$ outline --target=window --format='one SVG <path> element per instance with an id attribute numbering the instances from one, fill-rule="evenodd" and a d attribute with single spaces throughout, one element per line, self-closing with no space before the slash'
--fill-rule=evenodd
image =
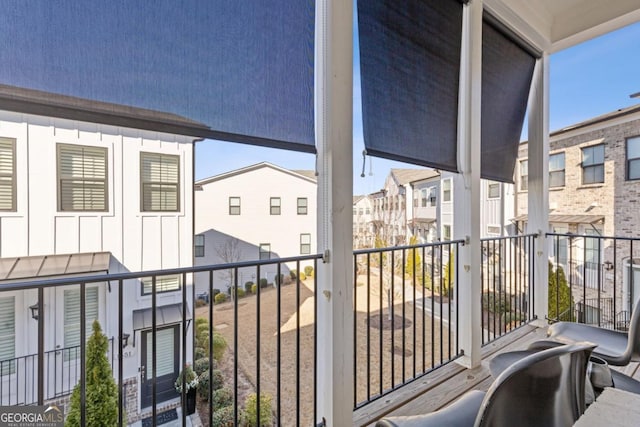
<path id="1" fill-rule="evenodd" d="M 565 271 L 567 266 L 568 256 L 568 238 L 565 236 L 553 236 L 552 243 L 552 247 L 550 253 L 555 257 L 557 262 L 561 265 L 565 266 Z M 559 234 L 564 234 L 568 233 L 568 228 L 563 226 L 553 226 L 553 232 Z"/>
<path id="2" fill-rule="evenodd" d="M 0 211 L 16 211 L 16 177 L 15 154 L 15 140 L 7 138 L 0 138 Z"/>
<path id="3" fill-rule="evenodd" d="M 259 246 L 259 259 L 262 260 L 266 260 L 270 259 L 271 252 L 270 245 L 269 243 L 261 243 Z"/>
<path id="4" fill-rule="evenodd" d="M 549 188 L 557 187 L 561 187 L 565 185 L 565 153 L 558 153 L 549 156 Z"/>
<path id="5" fill-rule="evenodd" d="M 449 225 L 443 225 L 443 236 L 442 236 L 444 241 L 448 241 L 451 240 L 451 226 Z"/>
<path id="6" fill-rule="evenodd" d="M 635 180 L 640 179 L 640 137 L 634 137 L 626 140 L 627 174 L 627 180 Z"/>
<path id="7" fill-rule="evenodd" d="M 304 255 L 312 253 L 311 252 L 311 235 L 309 234 L 300 234 L 300 254 Z"/>
<path id="8" fill-rule="evenodd" d="M 107 211 L 107 152 L 105 148 L 74 145 L 58 144 L 57 149 L 58 184 L 58 211 Z"/>
<path id="9" fill-rule="evenodd" d="M 281 213 L 281 201 L 280 197 L 271 197 L 270 200 L 270 214 L 273 215 L 280 215 Z"/>
<path id="10" fill-rule="evenodd" d="M 153 153 L 147 153 L 141 152 L 141 175 L 142 211 L 149 212 L 154 212 L 161 211 L 172 212 L 179 211 L 179 156 Z"/>
<path id="11" fill-rule="evenodd" d="M 488 225 L 487 228 L 487 234 L 496 235 L 500 235 L 501 227 L 499 226 L 494 226 Z"/>
<path id="12" fill-rule="evenodd" d="M 307 198 L 298 198 L 297 201 L 297 214 L 300 215 L 307 215 L 308 211 L 308 202 Z"/>
<path id="13" fill-rule="evenodd" d="M 426 207 L 427 205 L 427 189 L 422 189 L 421 192 L 421 207 Z"/>
<path id="14" fill-rule="evenodd" d="M 582 184 L 604 183 L 604 144 L 594 145 L 596 146 L 587 147 L 582 149 Z"/>
<path id="15" fill-rule="evenodd" d="M 595 236 L 593 237 L 584 237 L 585 251 L 585 262 L 588 268 L 597 268 L 598 263 L 599 259 L 601 239 L 596 236 L 600 236 L 599 232 L 593 229 L 586 228 L 584 231 L 584 235 Z"/>
<path id="16" fill-rule="evenodd" d="M 14 374 L 16 368 L 14 359 L 15 355 L 15 297 L 0 297 L 0 361 L 3 361 L 1 375 Z"/>
<path id="17" fill-rule="evenodd" d="M 181 289 L 180 282 L 181 282 L 180 275 L 173 275 L 169 276 L 157 276 L 155 284 L 156 288 L 156 293 L 160 293 L 171 292 L 176 291 Z M 150 276 L 142 279 L 142 295 L 151 295 L 152 293 L 153 280 Z"/>
<path id="18" fill-rule="evenodd" d="M 442 182 L 442 201 L 445 202 L 450 202 L 451 200 L 451 179 L 447 179 Z"/>
<path id="19" fill-rule="evenodd" d="M 205 236 L 203 235 L 196 235 L 194 239 L 194 253 L 195 257 L 204 257 L 205 251 Z"/>
<path id="20" fill-rule="evenodd" d="M 64 356 L 64 360 L 70 360 L 80 358 L 80 327 L 81 303 L 80 298 L 81 294 L 79 289 L 74 289 L 70 290 L 64 290 Z M 98 319 L 98 288 L 94 287 L 85 289 L 85 330 L 87 341 L 92 332 L 92 324 L 94 320 Z"/>
<path id="21" fill-rule="evenodd" d="M 524 160 L 520 161 L 520 185 L 519 187 L 521 191 L 527 191 L 528 189 L 528 160 Z"/>
<path id="22" fill-rule="evenodd" d="M 431 207 L 435 207 L 437 202 L 437 191 L 436 187 L 431 187 L 429 190 L 429 206 Z"/>
<path id="23" fill-rule="evenodd" d="M 240 197 L 229 197 L 229 215 L 240 215 L 241 213 L 241 201 Z"/>
<path id="24" fill-rule="evenodd" d="M 371 214 L 371 210 L 370 207 L 366 207 L 365 211 L 366 215 L 370 215 Z"/>
<path id="25" fill-rule="evenodd" d="M 490 199 L 495 199 L 500 197 L 500 184 L 498 183 L 491 183 L 489 184 L 488 185 L 488 196 L 486 196 Z"/>

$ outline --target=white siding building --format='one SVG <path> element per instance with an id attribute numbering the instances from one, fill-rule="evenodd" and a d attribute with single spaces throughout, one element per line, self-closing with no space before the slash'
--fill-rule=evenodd
<path id="1" fill-rule="evenodd" d="M 196 182 L 195 242 L 196 246 L 195 264 L 199 266 L 252 260 L 280 258 L 312 254 L 317 252 L 316 220 L 316 200 L 317 186 L 314 171 L 294 171 L 264 162 L 201 180 Z M 261 278 L 266 278 L 269 283 L 273 283 L 276 272 L 276 265 L 261 268 L 261 277 L 257 278 L 240 270 L 238 279 L 241 286 L 248 281 L 255 283 Z M 231 284 L 229 275 L 221 271 L 214 280 L 214 288 L 226 291 Z M 198 293 L 208 289 L 208 276 L 196 274 L 196 286 Z M 296 268 L 292 263 L 289 268 Z"/>
<path id="2" fill-rule="evenodd" d="M 204 126 L 174 115 L 2 86 L 0 92 L 4 108 L 0 113 L 0 285 L 23 281 L 105 273 L 116 273 L 192 266 L 193 191 L 193 136 L 205 131 Z M 44 322 L 44 345 L 48 379 L 45 400 L 67 395 L 79 379 L 80 310 L 80 291 L 78 285 L 44 289 L 44 312 L 35 314 L 30 307 L 38 302 L 38 293 L 36 289 L 1 293 L 0 300 L 2 311 L 0 358 L 7 369 L 2 372 L 1 404 L 33 404 L 35 398 L 32 380 L 27 379 L 38 352 L 38 322 Z M 149 376 L 144 374 L 150 351 L 147 329 L 135 320 L 151 307 L 150 285 L 136 280 L 124 282 L 123 330 L 130 338 L 124 350 L 124 378 L 128 388 L 127 413 L 130 421 L 141 418 L 141 409 L 149 405 Z M 87 338 L 90 334 L 92 320 L 97 318 L 110 341 L 110 356 L 115 376 L 118 350 L 118 283 L 86 286 Z M 178 324 L 158 325 L 158 402 L 178 398 L 173 386 L 180 364 L 178 347 L 181 333 Z M 183 314 L 180 286 L 191 286 L 175 277 L 158 278 L 157 308 L 180 305 Z"/>

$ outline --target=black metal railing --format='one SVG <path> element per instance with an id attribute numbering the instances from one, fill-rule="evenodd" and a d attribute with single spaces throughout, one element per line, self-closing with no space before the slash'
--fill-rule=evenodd
<path id="1" fill-rule="evenodd" d="M 16 376 L 25 378 L 25 386 L 15 394 L 22 396 L 5 404 L 41 404 L 68 393 L 78 383 L 80 390 L 80 425 L 87 425 L 87 396 L 86 365 L 88 330 L 86 291 L 88 287 L 105 287 L 106 301 L 101 301 L 111 320 L 102 326 L 105 334 L 112 337 L 110 358 L 118 393 L 118 426 L 128 425 L 124 414 L 135 419 L 147 418 L 145 425 L 157 425 L 162 412 L 176 406 L 174 399 L 180 402 L 182 425 L 186 425 L 189 398 L 185 378 L 178 393 L 173 386 L 181 368 L 200 359 L 199 366 L 207 369 L 198 388 L 199 400 L 208 396 L 208 403 L 200 406 L 200 415 L 211 420 L 219 410 L 232 411 L 233 425 L 241 425 L 243 408 L 252 405 L 256 425 L 264 425 L 268 416 L 276 425 L 311 425 L 316 419 L 316 312 L 315 294 L 317 265 L 320 255 L 140 272 L 28 281 L 5 284 L 0 290 L 0 297 L 5 292 L 22 292 L 37 300 L 37 354 L 19 357 L 0 368 L 6 370 L 6 375 L 0 375 L 0 387 L 15 391 Z M 45 351 L 56 329 L 54 315 L 45 310 L 55 310 L 54 296 L 60 287 L 80 290 L 79 325 L 79 348 Z M 174 353 L 159 348 L 158 332 L 175 327 Z M 212 296 L 210 304 L 195 308 L 196 287 Z M 231 400 L 213 398 L 218 387 L 231 390 Z M 49 363 L 55 357 L 68 365 L 73 358 L 74 369 L 70 372 L 61 371 L 60 363 Z M 57 379 L 72 376 L 63 385 Z M 166 373 L 167 366 L 177 368 Z M 251 392 L 263 398 L 251 398 Z M 230 405 L 224 409 L 220 400 Z M 166 358 L 176 356 L 170 364 Z M 137 383 L 137 387 L 130 387 L 131 382 Z"/>
<path id="2" fill-rule="evenodd" d="M 458 266 L 456 258 L 463 240 L 447 242 L 371 249 L 354 251 L 354 336 L 355 342 L 354 365 L 354 407 L 359 408 L 453 360 L 461 355 L 458 339 Z"/>
<path id="3" fill-rule="evenodd" d="M 38 360 L 38 354 L 31 354 L 22 356 L 0 361 L 0 406 L 29 405 L 37 404 L 37 389 L 35 385 Z M 44 400 L 51 400 L 69 395 L 81 377 L 79 359 L 81 350 L 79 345 L 75 346 L 46 351 L 44 355 L 45 370 L 49 373 L 45 380 Z M 109 352 L 108 357 L 112 370 L 114 365 L 114 337 L 109 339 Z"/>
<path id="4" fill-rule="evenodd" d="M 603 236 L 591 234 L 579 235 L 568 233 L 546 233 L 550 242 L 551 256 L 549 279 L 549 317 L 551 321 L 575 321 L 611 329 L 625 330 L 628 326 L 629 315 L 632 311 L 640 295 L 640 238 Z"/>
<path id="5" fill-rule="evenodd" d="M 535 234 L 481 239 L 482 257 L 481 275 L 482 279 L 482 344 L 486 345 L 495 339 L 532 320 L 534 299 L 533 287 L 534 275 L 533 265 L 535 249 Z"/>

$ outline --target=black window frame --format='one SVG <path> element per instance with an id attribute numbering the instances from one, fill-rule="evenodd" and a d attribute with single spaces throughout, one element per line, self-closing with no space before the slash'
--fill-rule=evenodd
<path id="1" fill-rule="evenodd" d="M 298 197 L 297 200 L 297 214 L 300 215 L 307 215 L 308 213 L 308 198 L 304 197 Z M 301 201 L 304 201 L 304 205 L 301 204 Z"/>
<path id="2" fill-rule="evenodd" d="M 604 172 L 605 150 L 605 146 L 604 142 L 599 144 L 593 145 L 586 147 L 581 148 L 582 162 L 581 161 L 582 173 L 582 184 L 585 185 L 597 184 L 601 184 L 605 182 Z M 585 165 L 585 152 L 589 150 L 602 149 L 602 162 L 596 163 L 592 163 Z M 602 170 L 601 175 L 603 180 L 599 181 L 595 180 L 595 175 L 593 181 L 588 181 L 584 178 L 588 171 L 594 170 L 598 170 L 600 169 Z"/>
<path id="3" fill-rule="evenodd" d="M 282 202 L 281 197 L 270 197 L 270 215 L 281 215 L 281 210 Z M 274 205 L 274 201 L 278 200 L 278 205 Z"/>
<path id="4" fill-rule="evenodd" d="M 237 196 L 229 196 L 228 200 L 229 206 L 229 215 L 241 215 L 241 197 Z M 236 204 L 232 204 L 232 199 L 234 202 L 237 198 L 237 206 Z M 237 211 L 236 213 L 236 209 L 237 207 Z"/>
<path id="5" fill-rule="evenodd" d="M 564 187 L 566 183 L 566 159 L 565 152 L 560 152 L 558 153 L 554 153 L 549 155 L 549 188 L 557 188 Z M 563 165 L 562 169 L 556 169 L 552 170 L 551 162 L 552 158 L 556 158 L 562 155 L 562 165 Z M 562 178 L 562 184 L 557 185 L 553 185 L 553 177 L 561 174 Z"/>
<path id="6" fill-rule="evenodd" d="M 201 234 L 197 234 L 199 235 L 194 236 L 194 256 L 197 257 L 204 257 L 205 255 L 205 235 Z M 197 241 L 201 238 L 201 243 Z"/>
<path id="7" fill-rule="evenodd" d="M 633 141 L 640 145 L 640 136 L 636 136 L 632 137 L 626 138 L 625 143 L 625 158 L 626 176 L 626 180 L 633 181 L 640 180 L 640 174 L 636 177 L 631 177 L 630 173 L 631 169 L 630 165 L 633 163 L 640 163 L 640 154 L 636 157 L 630 158 L 629 155 L 629 142 Z"/>

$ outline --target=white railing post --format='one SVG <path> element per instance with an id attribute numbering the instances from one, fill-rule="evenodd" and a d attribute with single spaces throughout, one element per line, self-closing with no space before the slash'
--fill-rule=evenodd
<path id="1" fill-rule="evenodd" d="M 548 247 L 545 234 L 549 229 L 548 175 L 549 139 L 549 58 L 547 53 L 543 53 L 542 57 L 537 61 L 532 82 L 532 88 L 530 94 L 528 131 L 529 135 L 528 148 L 528 233 L 538 233 L 535 245 L 535 253 L 529 255 L 533 257 L 533 273 L 535 278 L 534 289 L 534 314 L 538 319 L 537 323 L 541 326 L 545 326 L 548 312 Z"/>
<path id="2" fill-rule="evenodd" d="M 352 1 L 318 0 L 316 6 L 315 85 L 316 137 L 318 153 L 318 248 L 325 253 L 325 262 L 319 265 L 317 297 L 317 388 L 316 392 L 318 416 L 317 422 L 324 420 L 327 426 L 334 427 L 353 425 L 354 373 L 353 367 L 354 347 L 353 324 L 353 246 L 352 187 L 353 183 L 352 142 L 353 5 Z"/>
<path id="3" fill-rule="evenodd" d="M 480 198 L 480 166 L 481 114 L 482 22 L 483 4 L 482 0 L 475 0 L 464 6 L 458 127 L 459 131 L 458 152 L 458 165 L 463 178 L 454 180 L 457 184 L 454 188 L 454 238 L 466 240 L 465 245 L 460 247 L 460 255 L 456 254 L 459 275 L 456 296 L 459 300 L 459 322 L 460 346 L 465 355 L 457 361 L 467 367 L 479 366 L 481 359 L 481 291 Z"/>

